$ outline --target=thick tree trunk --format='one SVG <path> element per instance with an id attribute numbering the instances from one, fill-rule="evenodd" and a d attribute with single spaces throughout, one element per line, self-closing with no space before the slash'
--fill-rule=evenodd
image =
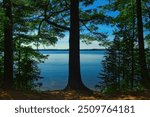
<path id="1" fill-rule="evenodd" d="M 6 18 L 4 24 L 4 88 L 7 89 L 12 89 L 13 85 L 13 28 L 12 13 L 12 7 L 11 0 L 4 0 L 4 4 L 5 16 Z"/>
<path id="2" fill-rule="evenodd" d="M 69 76 L 68 83 L 66 89 L 79 90 L 83 90 L 87 89 L 83 83 L 81 79 L 80 68 L 80 37 L 79 20 L 79 0 L 71 0 L 70 20 L 70 29 L 69 46 Z"/>
<path id="3" fill-rule="evenodd" d="M 141 0 L 136 0 L 137 8 L 137 18 L 138 32 L 138 36 L 139 50 L 139 59 L 141 70 L 141 74 L 143 87 L 144 85 L 146 88 L 150 88 L 149 81 L 150 81 L 149 78 L 147 67 L 146 62 L 146 58 L 144 46 L 144 41 L 143 32 L 143 28 L 142 15 Z"/>

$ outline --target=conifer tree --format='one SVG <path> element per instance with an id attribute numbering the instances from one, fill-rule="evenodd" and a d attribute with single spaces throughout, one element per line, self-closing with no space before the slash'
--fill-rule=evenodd
<path id="1" fill-rule="evenodd" d="M 71 89 L 78 90 L 82 89 L 85 90 L 87 89 L 84 85 L 81 78 L 80 67 L 80 39 L 82 38 L 84 41 L 89 42 L 96 40 L 103 40 L 107 37 L 105 36 L 107 35 L 100 33 L 97 32 L 99 28 L 98 27 L 99 25 L 97 24 L 103 24 L 101 23 L 107 22 L 107 18 L 102 14 L 98 8 L 99 7 L 87 10 L 84 11 L 79 5 L 81 4 L 86 7 L 89 5 L 91 5 L 95 2 L 93 0 L 83 1 L 75 0 L 65 1 L 65 0 L 61 2 L 61 3 L 57 1 L 52 1 L 47 4 L 44 11 L 45 12 L 44 19 L 41 21 L 45 21 L 52 26 L 60 30 L 67 31 L 71 32 L 70 33 L 69 40 L 69 74 L 68 83 L 66 89 Z M 86 30 L 91 33 L 89 34 L 81 34 L 81 30 L 83 29 Z M 54 7 L 54 9 L 52 4 L 58 4 L 56 5 L 61 7 Z M 52 19 L 60 19 L 56 22 Z M 64 17 L 59 17 L 62 16 Z M 69 19 L 70 17 L 70 21 Z"/>
<path id="2" fill-rule="evenodd" d="M 136 0 L 137 10 L 137 21 L 138 33 L 138 37 L 139 53 L 139 58 L 141 73 L 143 87 L 144 85 L 146 88 L 150 88 L 150 84 L 149 86 L 150 80 L 149 75 L 148 73 L 146 59 L 144 42 L 143 27 L 142 12 L 141 0 Z"/>
<path id="3" fill-rule="evenodd" d="M 5 16 L 4 27 L 4 88 L 8 89 L 12 89 L 13 87 L 13 23 L 12 8 L 12 4 L 11 0 L 3 0 L 4 11 L 5 15 L 4 18 Z"/>

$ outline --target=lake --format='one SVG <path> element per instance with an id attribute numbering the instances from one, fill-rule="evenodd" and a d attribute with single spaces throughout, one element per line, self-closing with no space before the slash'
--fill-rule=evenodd
<path id="1" fill-rule="evenodd" d="M 38 81 L 43 84 L 40 88 L 40 90 L 59 90 L 65 88 L 66 84 L 67 86 L 68 74 L 68 62 L 69 58 L 68 51 L 62 50 L 59 51 L 40 51 L 44 54 L 49 55 L 48 59 L 46 59 L 44 63 L 39 64 L 39 67 L 41 71 L 41 76 L 45 78 L 42 79 Z M 99 78 L 98 77 L 101 70 L 101 62 L 103 58 L 105 51 L 103 50 L 83 50 L 83 51 L 81 50 L 80 54 L 81 70 L 81 74 L 83 83 L 89 88 L 91 89 L 95 89 L 95 85 L 98 84 L 99 80 Z"/>

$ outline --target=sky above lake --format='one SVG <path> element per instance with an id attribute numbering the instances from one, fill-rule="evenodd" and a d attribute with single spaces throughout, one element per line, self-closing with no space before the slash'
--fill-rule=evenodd
<path id="1" fill-rule="evenodd" d="M 42 48 L 49 49 L 68 49 L 69 47 L 69 33 L 65 33 L 66 35 L 63 39 L 59 39 L 57 43 L 53 46 L 47 46 L 49 47 L 43 46 L 43 45 L 38 48 L 40 49 L 44 49 Z M 104 47 L 99 45 L 99 43 L 95 41 L 90 44 L 88 44 L 88 45 L 81 41 L 80 42 L 80 49 L 102 49 L 106 47 Z M 109 25 L 100 25 L 100 30 L 98 31 L 103 32 L 108 34 L 108 38 L 107 39 L 109 40 L 113 40 L 114 35 L 113 37 L 112 33 L 114 28 Z M 95 1 L 94 5 L 92 5 L 88 7 L 84 7 L 83 9 L 88 9 L 96 7 L 102 5 L 100 6 L 107 4 L 108 2 L 108 0 L 99 0 Z M 115 17 L 116 13 L 107 13 L 107 15 L 114 15 Z"/>

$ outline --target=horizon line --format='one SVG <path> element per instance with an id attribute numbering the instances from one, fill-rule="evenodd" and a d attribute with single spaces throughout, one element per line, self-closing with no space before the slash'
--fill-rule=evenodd
<path id="1" fill-rule="evenodd" d="M 44 51 L 53 50 L 57 50 L 55 51 L 60 50 L 68 51 L 70 49 L 33 49 L 36 50 Z M 93 49 L 95 48 L 91 49 L 79 49 L 82 50 L 106 50 L 106 48 L 98 49 Z"/>

